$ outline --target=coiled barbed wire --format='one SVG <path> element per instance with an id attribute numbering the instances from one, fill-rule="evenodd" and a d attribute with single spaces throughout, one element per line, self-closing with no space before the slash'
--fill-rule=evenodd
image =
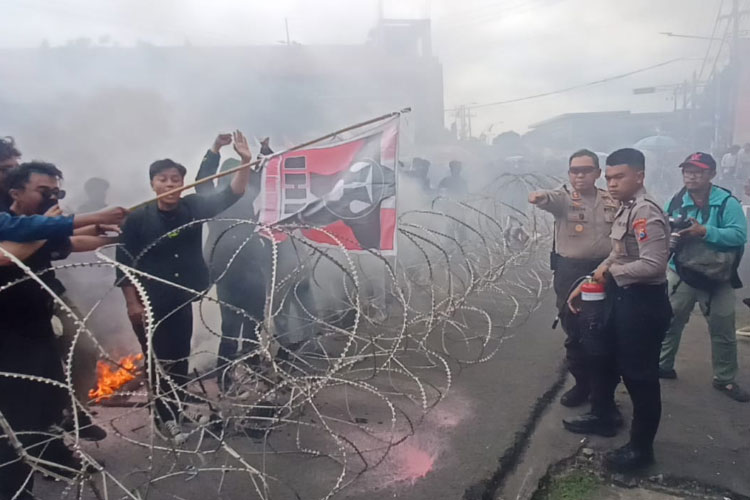
<path id="1" fill-rule="evenodd" d="M 62 264 L 36 274 L 14 259 L 26 276 L 0 287 L 0 294 L 26 280 L 37 281 L 76 324 L 75 338 L 63 361 L 65 381 L 0 371 L 0 375 L 63 387 L 73 408 L 73 431 L 61 433 L 86 468 L 63 473 L 23 447 L 21 436 L 0 413 L 1 436 L 31 468 L 59 481 L 37 486 L 62 498 L 204 498 L 210 491 L 217 498 L 232 498 L 231 491 L 243 491 L 243 498 L 331 498 L 387 462 L 390 453 L 408 440 L 451 390 L 457 370 L 492 359 L 506 340 L 521 333 L 523 323 L 540 305 L 551 278 L 545 258 L 551 237 L 551 220 L 526 207 L 525 196 L 532 189 L 552 187 L 558 181 L 547 176 L 503 174 L 487 184 L 485 189 L 460 201 L 438 196 L 425 206 L 399 213 L 397 256 L 382 255 L 375 251 L 349 252 L 343 242 L 324 229 L 301 225 L 262 226 L 249 219 L 220 219 L 227 227 L 215 244 L 226 243 L 225 235 L 241 227 L 248 236 L 238 242 L 224 267 L 214 274 L 213 282 L 223 279 L 245 248 L 263 238 L 270 251 L 264 318 L 254 318 L 246 310 L 215 298 L 208 290 L 196 291 L 142 272 L 109 257 L 107 248 L 95 252 L 96 261 Z M 88 319 L 102 306 L 102 298 L 81 318 L 41 281 L 47 271 L 66 269 L 79 272 L 86 268 L 119 269 L 136 288 L 144 306 L 147 350 L 143 365 L 145 384 L 139 388 L 124 387 L 116 397 L 136 402 L 129 406 L 91 408 L 75 398 L 72 379 L 75 346 L 85 338 L 93 343 L 100 358 L 117 366 L 117 357 L 100 342 L 104 332 L 93 332 Z M 152 280 L 189 294 L 198 312 L 198 333 L 205 339 L 220 339 L 216 309 L 219 305 L 256 324 L 254 335 L 238 339 L 240 355 L 219 368 L 199 363 L 201 357 L 215 359 L 216 353 L 194 350 L 187 359 L 195 369 L 194 379 L 184 384 L 169 377 L 155 358 L 151 339 L 158 325 L 143 281 Z M 202 410 L 209 419 L 188 422 L 187 439 L 179 444 L 163 438 L 150 412 L 157 400 Z M 102 449 L 81 443 L 77 410 L 111 431 Z M 280 271 L 278 237 L 284 235 L 298 262 L 286 275 Z M 305 322 L 313 333 L 289 347 L 286 318 Z M 310 228 L 322 232 L 336 244 L 324 246 L 311 243 L 299 233 Z M 318 486 L 310 489 L 295 472 L 301 466 L 314 469 Z M 61 437 L 60 429 L 34 432 L 43 445 Z M 167 234 L 151 243 L 133 262 L 160 245 Z M 221 393 L 215 380 L 232 381 L 231 389 Z M 211 222 L 199 220 L 177 230 Z M 284 349 L 288 359 L 277 356 Z"/>

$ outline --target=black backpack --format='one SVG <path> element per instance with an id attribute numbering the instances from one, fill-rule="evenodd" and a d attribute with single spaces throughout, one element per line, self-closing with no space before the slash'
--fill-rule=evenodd
<path id="1" fill-rule="evenodd" d="M 742 283 L 737 272 L 745 247 L 735 247 L 724 250 L 719 250 L 700 240 L 691 240 L 680 246 L 674 256 L 675 267 L 680 280 L 697 289 L 712 292 L 728 280 L 734 289 L 742 288 Z M 686 191 L 685 187 L 672 198 L 668 207 L 668 217 L 678 210 L 683 219 L 687 216 L 687 209 L 681 204 Z M 729 190 L 716 186 L 729 194 L 723 201 L 719 208 L 718 215 L 719 224 L 722 224 L 725 207 L 730 198 L 734 198 Z M 702 223 L 709 219 L 710 212 L 710 205 L 706 204 L 701 210 Z M 674 288 L 678 288 L 679 282 Z"/>

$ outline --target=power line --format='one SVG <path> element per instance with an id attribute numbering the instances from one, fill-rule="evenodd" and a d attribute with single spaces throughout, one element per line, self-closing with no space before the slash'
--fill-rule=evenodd
<path id="1" fill-rule="evenodd" d="M 713 61 L 713 64 L 710 75 L 708 76 L 708 80 L 713 80 L 717 72 L 718 64 L 721 58 L 722 53 L 725 46 L 728 46 L 731 25 L 728 21 L 725 25 L 724 33 L 721 41 L 718 47 L 716 55 Z"/>
<path id="2" fill-rule="evenodd" d="M 722 13 L 725 0 L 721 0 L 717 13 L 716 19 L 714 25 L 711 35 L 711 41 L 710 41 L 698 75 L 699 80 L 703 77 L 703 73 L 706 65 L 710 56 L 711 50 L 713 46 L 713 42 L 717 32 L 721 18 Z"/>
<path id="3" fill-rule="evenodd" d="M 520 102 L 564 93 L 617 80 L 658 68 L 681 61 L 688 60 L 685 58 L 676 58 L 646 67 L 605 78 L 556 90 L 513 99 L 492 102 L 488 103 L 464 106 L 465 109 L 476 109 L 508 104 Z M 458 107 L 443 110 L 446 112 L 452 112 L 462 108 Z"/>

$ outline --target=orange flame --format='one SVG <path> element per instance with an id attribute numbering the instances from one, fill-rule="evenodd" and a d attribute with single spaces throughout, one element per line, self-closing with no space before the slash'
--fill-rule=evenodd
<path id="1" fill-rule="evenodd" d="M 139 354 L 127 356 L 119 360 L 119 368 L 115 371 L 110 367 L 110 363 L 101 360 L 97 362 L 97 388 L 89 391 L 89 398 L 97 402 L 112 397 L 116 391 L 127 383 L 135 379 L 138 369 L 136 362 L 143 359 L 143 354 Z"/>

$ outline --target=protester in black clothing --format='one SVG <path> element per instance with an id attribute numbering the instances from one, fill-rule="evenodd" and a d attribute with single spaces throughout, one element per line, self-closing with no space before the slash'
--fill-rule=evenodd
<path id="1" fill-rule="evenodd" d="M 78 326 L 75 321 L 68 313 L 68 308 L 79 318 L 84 317 L 66 293 L 66 289 L 62 282 L 56 278 L 54 272 L 50 272 L 48 277 L 50 289 L 63 301 L 55 304 L 55 314 L 60 320 L 63 326 L 63 333 L 56 340 L 59 356 L 63 362 L 67 360 L 71 349 L 73 349 L 72 379 L 74 391 L 79 404 L 86 408 L 89 399 L 88 392 L 95 385 L 97 354 L 95 344 L 88 335 L 78 335 Z M 10 171 L 7 177 L 7 185 L 13 190 L 14 198 L 11 214 L 29 216 L 59 210 L 57 202 L 65 196 L 65 192 L 57 187 L 62 174 L 54 165 L 40 162 L 30 162 Z M 71 432 L 75 430 L 74 420 L 72 412 L 76 410 L 80 438 L 88 440 L 98 441 L 106 438 L 106 431 L 93 423 L 88 415 L 68 404 L 66 419 L 61 423 L 64 429 Z M 74 230 L 74 236 L 99 236 L 108 232 L 119 233 L 119 227 L 115 225 L 93 225 Z"/>
<path id="2" fill-rule="evenodd" d="M 270 268 L 270 243 L 257 233 L 255 224 L 216 220 L 209 223 L 209 232 L 205 247 L 205 255 L 210 271 L 211 282 L 216 284 L 218 298 L 221 302 L 222 334 L 217 359 L 218 377 L 222 390 L 228 390 L 231 380 L 222 369 L 241 356 L 246 356 L 257 348 L 256 326 L 263 320 L 266 294 L 266 270 Z M 220 214 L 219 219 L 258 220 L 253 204 L 260 191 L 261 173 L 251 173 L 248 188 L 241 200 Z M 219 135 L 202 161 L 196 180 L 200 180 L 216 173 L 220 158 L 220 147 L 227 144 L 224 135 Z M 200 195 L 208 195 L 225 187 L 227 176 L 217 180 L 217 187 L 208 182 L 195 187 Z M 235 168 L 241 163 L 233 158 L 222 162 L 221 171 Z M 261 144 L 261 154 L 272 154 L 266 138 Z M 249 356 L 246 361 L 254 365 L 259 361 L 257 356 Z"/>
<path id="3" fill-rule="evenodd" d="M 0 293 L 0 327 L 3 333 L 0 337 L 0 370 L 6 372 L 41 377 L 63 383 L 64 377 L 55 345 L 51 324 L 53 305 L 50 295 L 35 282 L 27 280 Z M 50 426 L 59 422 L 66 402 L 66 393 L 60 388 L 49 384 L 21 379 L 0 377 L 0 411 L 14 432 L 37 432 L 41 434 L 20 436 L 20 444 L 38 454 L 40 450 L 32 448 L 34 444 L 46 439 L 42 432 L 47 432 Z M 8 463 L 19 457 L 0 430 L 0 464 L 8 464 L 0 467 L 0 499 L 11 499 L 32 472 L 31 467 L 22 461 Z M 50 240 L 24 263 L 34 272 L 49 268 L 52 258 L 65 258 L 70 251 L 69 238 L 62 238 L 55 240 Z M 0 267 L 0 286 L 24 277 L 24 271 L 15 266 Z M 33 487 L 33 477 L 26 485 L 26 492 L 20 498 L 32 498 L 30 492 Z M 72 455 L 67 461 L 72 462 Z"/>
<path id="4" fill-rule="evenodd" d="M 87 199 L 78 209 L 81 212 L 90 212 L 100 210 L 107 206 L 107 193 L 110 186 L 108 181 L 102 178 L 96 177 L 91 177 L 84 184 L 84 189 Z"/>
<path id="5" fill-rule="evenodd" d="M 413 158 L 412 171 L 408 171 L 408 176 L 414 178 L 419 186 L 425 194 L 432 194 L 432 190 L 429 177 L 429 173 L 431 165 L 431 161 L 420 158 Z"/>
<path id="6" fill-rule="evenodd" d="M 235 203 L 245 191 L 250 169 L 244 169 L 235 174 L 229 186 L 215 193 L 206 196 L 195 194 L 181 197 L 181 192 L 167 196 L 134 211 L 125 222 L 120 245 L 117 251 L 117 260 L 150 276 L 133 275 L 145 288 L 146 295 L 141 297 L 130 279 L 119 268 L 117 283 L 121 286 L 127 303 L 128 315 L 145 354 L 151 349 L 167 377 L 161 375 L 159 384 L 154 384 L 156 371 L 152 371 L 152 389 L 158 398 L 155 407 L 158 419 L 168 437 L 178 442 L 186 437 L 180 428 L 181 409 L 177 402 L 178 395 L 171 388 L 186 384 L 192 329 L 192 313 L 191 302 L 201 296 L 209 286 L 209 273 L 202 256 L 202 226 L 194 222 L 213 217 Z M 185 167 L 169 159 L 155 162 L 149 168 L 152 189 L 159 195 L 184 186 Z M 245 164 L 253 160 L 245 137 L 238 130 L 234 135 L 234 147 Z M 149 340 L 146 331 L 144 303 L 147 299 L 152 309 L 154 333 Z"/>
<path id="7" fill-rule="evenodd" d="M 462 166 L 462 162 L 455 160 L 449 161 L 449 167 L 451 175 L 442 179 L 439 184 L 438 188 L 441 195 L 453 198 L 461 198 L 468 194 L 468 185 L 465 179 L 461 176 Z"/>
<path id="8" fill-rule="evenodd" d="M 120 224 L 128 212 L 123 207 L 115 207 L 97 212 L 80 215 L 69 215 L 63 216 L 58 207 L 45 213 L 46 217 L 42 217 L 38 215 L 13 217 L 7 214 L 12 202 L 6 186 L 5 178 L 10 170 L 19 165 L 21 156 L 21 152 L 16 148 L 14 140 L 10 137 L 0 138 L 0 247 L 21 260 L 25 259 L 39 249 L 42 243 L 33 243 L 37 240 L 44 240 L 51 237 L 72 235 L 74 230 L 98 224 Z M 11 261 L 5 254 L 0 252 L 0 266 L 10 265 Z"/>
<path id="9" fill-rule="evenodd" d="M 74 362 L 72 366 L 72 378 L 74 390 L 78 400 L 82 405 L 87 406 L 89 390 L 96 384 L 96 365 L 98 356 L 95 344 L 88 335 L 78 335 L 78 327 L 66 309 L 71 309 L 76 316 L 81 317 L 80 311 L 66 293 L 66 289 L 59 280 L 54 279 L 54 291 L 62 300 L 66 308 L 59 302 L 55 307 L 55 315 L 61 322 L 63 329 L 62 335 L 57 337 L 58 350 L 63 361 L 67 359 L 70 348 L 74 349 Z M 92 178 L 85 183 L 85 189 L 89 196 L 90 202 L 79 208 L 81 212 L 93 212 L 104 208 L 106 203 L 101 203 L 105 196 L 100 193 L 103 183 L 108 184 L 104 179 Z M 57 204 L 57 200 L 64 199 L 65 190 L 58 190 L 56 199 L 47 198 L 41 205 L 22 208 L 18 213 L 23 216 L 44 215 L 53 215 L 62 216 L 62 212 Z M 79 438 L 98 441 L 106 438 L 106 431 L 93 423 L 85 412 L 78 411 Z M 4 145 L 0 145 L 0 165 L 17 166 L 20 160 L 21 153 L 16 149 L 12 139 L 6 139 Z M 101 232 L 98 225 L 75 228 L 74 234 L 96 236 Z M 72 432 L 75 427 L 75 420 L 72 413 L 75 408 L 70 407 L 62 424 L 64 429 Z M 0 206 L 3 199 L 10 200 L 8 190 L 0 187 Z M 104 230 L 119 232 L 118 226 L 104 227 Z M 13 178 L 13 168 L 8 175 Z M 7 210 L 10 204 L 0 209 Z M 9 249 L 7 242 L 3 247 Z M 122 222 L 122 217 L 117 222 Z"/>
<path id="10" fill-rule="evenodd" d="M 31 277 L 21 281 L 26 275 L 24 270 L 15 265 L 0 267 L 0 287 L 16 282 L 0 293 L 0 371 L 44 378 L 63 384 L 64 378 L 51 324 L 54 308 L 54 300 L 48 289 L 57 294 L 59 285 L 53 271 L 47 271 L 51 266 L 51 261 L 65 258 L 72 251 L 89 251 L 117 240 L 100 236 L 58 236 L 39 243 L 37 249 L 24 263 L 43 283 L 44 287 Z M 36 445 L 50 436 L 49 427 L 60 422 L 64 406 L 69 403 L 68 393 L 59 386 L 20 378 L 0 377 L 0 410 L 14 433 L 25 432 L 18 440 L 33 455 L 41 455 L 42 447 Z M 60 194 L 59 181 L 62 175 L 54 165 L 40 162 L 24 163 L 11 171 L 5 179 L 13 203 L 10 208 L 11 215 L 30 214 L 45 212 L 56 203 Z M 8 464 L 0 467 L 0 499 L 11 498 L 26 484 L 25 491 L 18 498 L 30 498 L 34 480 L 25 481 L 31 473 L 31 467 L 22 460 L 10 462 L 18 458 L 15 450 L 0 431 L 0 464 Z M 73 469 L 81 470 L 81 465 L 59 438 L 46 445 L 45 459 Z"/>

